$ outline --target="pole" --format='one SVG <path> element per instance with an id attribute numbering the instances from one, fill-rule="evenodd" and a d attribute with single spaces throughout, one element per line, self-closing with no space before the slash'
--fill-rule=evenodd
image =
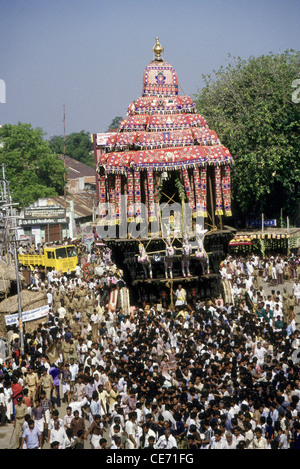
<path id="1" fill-rule="evenodd" d="M 16 244 L 17 243 L 16 238 L 14 233 L 14 242 L 13 240 L 14 248 L 14 257 L 15 261 L 16 279 L 17 286 L 18 302 L 18 312 L 19 324 L 20 340 L 21 350 L 22 356 L 24 353 L 24 340 L 23 325 L 22 316 L 21 297 L 21 293 L 19 276 L 18 261 L 17 251 Z"/>
<path id="2" fill-rule="evenodd" d="M 215 213 L 213 197 L 212 183 L 211 179 L 211 175 L 209 173 L 208 175 L 209 191 L 211 206 L 211 212 L 212 220 L 213 230 L 217 229 L 216 228 L 215 221 Z"/>
<path id="3" fill-rule="evenodd" d="M 2 163 L 2 167 L 3 181 L 4 185 L 3 183 L 4 196 L 5 202 L 7 199 L 6 185 L 5 181 L 6 183 L 5 178 L 5 165 L 6 164 Z"/>
<path id="4" fill-rule="evenodd" d="M 5 240 L 7 244 L 7 250 L 9 245 L 12 247 L 15 266 L 17 288 L 18 300 L 18 312 L 19 326 L 20 340 L 21 352 L 23 356 L 24 350 L 24 340 L 23 327 L 22 316 L 21 297 L 19 271 L 18 261 L 17 246 L 17 239 L 16 235 L 17 225 L 16 217 L 17 217 L 13 204 L 9 188 L 9 183 L 6 179 L 5 170 L 5 166 L 6 165 L 2 164 L 3 184 L 3 194 L 4 198 L 2 201 L 6 205 L 5 212 L 5 216 L 7 223 L 6 225 Z"/>
<path id="5" fill-rule="evenodd" d="M 65 215 L 66 233 L 67 238 L 68 236 L 67 217 L 67 213 L 66 194 L 67 174 L 66 167 L 66 158 L 65 160 L 66 155 L 66 151 L 65 136 L 66 138 L 65 131 L 65 120 L 66 122 L 65 115 L 65 105 L 63 106 L 64 112 L 63 120 L 64 126 L 64 153 L 63 157 L 64 163 L 64 197 Z M 63 232 L 62 234 L 62 239 L 63 237 Z"/>
<path id="6" fill-rule="evenodd" d="M 289 221 L 289 217 L 287 217 L 287 232 L 289 236 L 290 231 Z M 290 245 L 289 241 L 289 237 L 287 239 L 287 253 L 289 254 L 290 251 L 289 250 Z"/>

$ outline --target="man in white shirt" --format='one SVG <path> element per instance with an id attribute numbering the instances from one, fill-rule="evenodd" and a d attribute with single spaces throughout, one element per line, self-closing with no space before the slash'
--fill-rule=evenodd
<path id="1" fill-rule="evenodd" d="M 300 303 L 300 284 L 298 280 L 297 279 L 293 285 L 293 289 L 292 287 L 293 293 L 293 294 L 296 300 L 296 304 L 299 305 Z"/>
<path id="2" fill-rule="evenodd" d="M 171 435 L 171 431 L 168 427 L 165 431 L 165 434 L 160 437 L 155 445 L 155 449 L 177 449 L 177 443 L 175 437 Z"/>
<path id="3" fill-rule="evenodd" d="M 234 435 L 229 431 L 227 431 L 225 435 L 226 441 L 224 444 L 222 449 L 236 449 L 237 443 Z"/>
<path id="4" fill-rule="evenodd" d="M 70 383 L 71 389 L 71 393 L 73 393 L 74 389 L 75 382 L 77 374 L 79 369 L 77 363 L 75 363 L 74 358 L 71 358 L 70 361 L 70 365 L 69 369 L 71 374 L 71 379 Z"/>
<path id="5" fill-rule="evenodd" d="M 278 431 L 279 442 L 278 445 L 278 449 L 289 449 L 290 446 L 289 445 L 287 434 L 284 432 L 282 428 L 279 428 Z"/>
<path id="6" fill-rule="evenodd" d="M 59 319 L 63 320 L 64 319 L 66 314 L 66 310 L 62 303 L 60 307 L 58 308 L 57 312 L 59 316 Z"/>
<path id="7" fill-rule="evenodd" d="M 77 410 L 79 413 L 79 417 L 82 417 L 82 407 L 84 407 L 88 402 L 87 398 L 85 396 L 83 399 L 79 401 L 77 400 L 75 401 L 74 399 L 71 403 L 70 401 L 69 407 L 71 407 L 72 411 L 73 416 L 75 411 Z"/>
<path id="8" fill-rule="evenodd" d="M 118 436 L 114 436 L 112 439 L 114 443 L 113 442 L 112 446 L 109 448 L 114 450 L 118 449 L 121 449 L 121 438 Z"/>
<path id="9" fill-rule="evenodd" d="M 182 288 L 182 285 L 179 285 L 178 288 L 175 293 L 177 300 L 176 298 L 175 306 L 182 306 L 186 305 L 186 293 L 185 289 Z"/>
<path id="10" fill-rule="evenodd" d="M 156 440 L 156 433 L 148 426 L 150 425 L 145 424 L 143 428 L 143 433 L 144 439 L 143 448 L 147 447 L 149 444 L 149 438 L 152 437 L 154 438 L 154 443 Z"/>
<path id="11" fill-rule="evenodd" d="M 129 413 L 129 419 L 126 421 L 125 426 L 125 431 L 127 434 L 127 441 L 128 449 L 136 449 L 138 448 L 137 435 L 137 426 L 136 422 L 137 416 L 136 412 L 133 412 Z"/>
<path id="12" fill-rule="evenodd" d="M 262 365 L 264 363 L 264 359 L 265 355 L 267 352 L 267 350 L 262 346 L 261 342 L 257 342 L 257 344 L 254 349 L 254 356 L 255 358 L 256 356 L 258 365 Z"/>
<path id="13" fill-rule="evenodd" d="M 249 277 L 250 276 L 252 276 L 254 268 L 253 267 L 251 260 L 250 260 L 246 262 L 246 265 Z"/>
<path id="14" fill-rule="evenodd" d="M 255 430 L 255 436 L 249 446 L 249 449 L 268 449 L 268 443 L 266 438 L 262 436 L 262 429 L 258 427 Z"/>
<path id="15" fill-rule="evenodd" d="M 223 438 L 222 440 L 222 435 L 221 431 L 217 430 L 216 431 L 212 439 L 212 442 L 209 448 L 210 449 L 216 450 L 217 449 L 225 449 L 225 444 Z"/>
<path id="16" fill-rule="evenodd" d="M 49 444 L 51 445 L 52 442 L 57 441 L 59 442 L 59 446 L 58 449 L 65 449 L 65 444 L 67 440 L 66 430 L 65 432 L 64 426 L 60 425 L 60 421 L 56 420 L 55 422 L 54 420 L 54 426 L 50 429 Z"/>
<path id="17" fill-rule="evenodd" d="M 248 275 L 245 279 L 245 287 L 247 291 L 251 289 L 250 288 L 253 284 L 252 278 Z"/>
<path id="18" fill-rule="evenodd" d="M 47 300 L 50 311 L 52 311 L 53 301 L 53 297 L 52 290 L 49 288 L 47 292 Z"/>

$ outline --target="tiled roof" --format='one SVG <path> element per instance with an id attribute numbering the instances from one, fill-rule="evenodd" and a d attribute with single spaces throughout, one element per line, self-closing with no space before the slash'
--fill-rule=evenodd
<path id="1" fill-rule="evenodd" d="M 95 177 L 95 169 L 83 163 L 68 156 L 63 156 L 62 154 L 61 159 L 66 162 L 65 163 L 67 168 L 67 175 L 68 179 L 76 179 L 84 177 Z"/>
<path id="2" fill-rule="evenodd" d="M 61 196 L 51 197 L 50 199 L 54 201 L 58 205 L 62 207 L 67 209 L 67 212 L 70 208 L 70 201 L 73 200 L 74 204 L 74 217 L 75 219 L 79 218 L 83 218 L 92 216 L 93 212 L 93 199 L 94 201 L 94 206 L 97 207 L 97 199 L 96 194 L 85 191 L 74 194 L 69 194 L 65 196 L 67 197 Z"/>

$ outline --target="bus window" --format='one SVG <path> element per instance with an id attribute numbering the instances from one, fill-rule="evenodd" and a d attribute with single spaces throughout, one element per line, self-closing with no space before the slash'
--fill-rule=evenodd
<path id="1" fill-rule="evenodd" d="M 60 248 L 56 249 L 56 259 L 66 259 L 67 257 L 67 251 L 65 247 Z"/>
<path id="2" fill-rule="evenodd" d="M 74 246 L 69 246 L 68 245 L 67 250 L 68 257 L 76 257 L 77 255 L 76 250 Z"/>

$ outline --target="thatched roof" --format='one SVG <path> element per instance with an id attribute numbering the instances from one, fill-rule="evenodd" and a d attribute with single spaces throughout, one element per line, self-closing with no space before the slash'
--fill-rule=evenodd
<path id="1" fill-rule="evenodd" d="M 2 260 L 0 260 L 0 293 L 9 293 L 10 290 L 11 282 L 16 282 L 16 273 L 15 266 L 13 263 L 9 264 L 5 262 Z M 19 276 L 21 283 L 25 280 L 22 274 L 20 272 Z"/>
<path id="2" fill-rule="evenodd" d="M 47 300 L 46 293 L 42 292 L 35 292 L 27 290 L 23 290 L 21 293 L 21 305 L 22 311 L 27 311 L 43 306 L 47 304 Z M 18 295 L 14 295 L 0 302 L 0 313 L 12 314 L 18 312 Z"/>
<path id="3" fill-rule="evenodd" d="M 5 280 L 16 281 L 16 272 L 14 263 L 11 263 L 9 264 L 2 260 L 0 260 L 0 278 L 4 278 Z"/>

